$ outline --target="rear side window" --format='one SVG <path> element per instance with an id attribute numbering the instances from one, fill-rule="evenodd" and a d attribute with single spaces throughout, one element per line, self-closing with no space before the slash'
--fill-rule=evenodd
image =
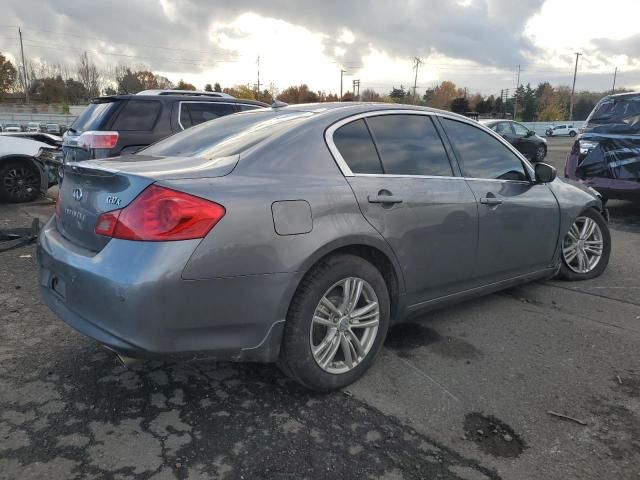
<path id="1" fill-rule="evenodd" d="M 179 118 L 181 126 L 185 129 L 214 119 L 234 113 L 237 111 L 235 105 L 229 104 L 209 102 L 181 102 L 180 107 L 180 114 Z"/>
<path id="2" fill-rule="evenodd" d="M 333 141 L 345 161 L 353 173 L 372 174 L 382 174 L 383 172 L 375 147 L 367 126 L 363 120 L 356 120 L 341 127 L 334 132 L 333 137 Z"/>
<path id="3" fill-rule="evenodd" d="M 465 123 L 443 118 L 442 120 L 448 137 L 461 158 L 464 175 L 471 178 L 527 181 L 528 177 L 519 158 L 504 145 L 485 131 Z"/>
<path id="4" fill-rule="evenodd" d="M 161 103 L 157 101 L 129 100 L 119 113 L 114 123 L 111 128 L 117 131 L 152 131 L 160 112 L 161 108 Z"/>
<path id="5" fill-rule="evenodd" d="M 90 103 L 78 117 L 70 127 L 78 131 L 99 130 L 111 111 L 119 104 L 115 101 L 111 102 Z"/>
<path id="6" fill-rule="evenodd" d="M 367 118 L 366 121 L 374 138 L 386 174 L 399 175 L 450 176 L 453 174 L 444 146 L 430 117 L 422 115 L 401 115 L 385 115 Z"/>

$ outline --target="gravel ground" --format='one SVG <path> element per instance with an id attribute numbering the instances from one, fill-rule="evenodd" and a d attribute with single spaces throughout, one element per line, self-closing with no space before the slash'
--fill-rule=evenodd
<path id="1" fill-rule="evenodd" d="M 270 365 L 143 363 L 124 369 L 111 353 L 66 327 L 38 300 L 35 249 L 32 245 L 0 254 L 0 479 L 80 478 L 157 479 L 299 479 L 303 478 L 466 479 L 637 479 L 640 471 L 640 280 L 640 209 L 628 202 L 611 202 L 613 250 L 610 266 L 601 278 L 578 284 L 550 281 L 523 286 L 433 313 L 393 329 L 373 370 L 346 391 L 321 396 L 303 391 Z M 32 217 L 47 218 L 54 207 L 46 201 L 22 206 L 0 205 L 0 226 L 28 226 Z M 570 140 L 550 138 L 548 162 L 562 169 Z"/>

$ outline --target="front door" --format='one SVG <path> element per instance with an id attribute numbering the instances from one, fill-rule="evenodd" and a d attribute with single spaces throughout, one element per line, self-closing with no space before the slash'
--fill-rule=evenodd
<path id="1" fill-rule="evenodd" d="M 505 145 L 489 133 L 468 123 L 443 118 L 442 123 L 461 164 L 464 175 L 478 202 L 479 222 L 479 235 L 478 258 L 473 276 L 485 283 L 491 283 L 544 269 L 551 266 L 559 235 L 560 213 L 557 201 L 547 185 L 534 183 L 530 177 L 530 169 L 525 167 L 521 159 Z"/>
<path id="2" fill-rule="evenodd" d="M 422 114 L 381 114 L 377 111 L 375 115 L 350 122 L 335 131 L 333 139 L 341 155 L 354 174 L 346 177 L 354 192 L 361 210 L 368 221 L 388 242 L 402 266 L 407 292 L 407 304 L 411 305 L 462 290 L 470 278 L 474 267 L 477 245 L 477 208 L 474 195 L 465 180 L 454 172 L 439 134 L 430 116 Z"/>

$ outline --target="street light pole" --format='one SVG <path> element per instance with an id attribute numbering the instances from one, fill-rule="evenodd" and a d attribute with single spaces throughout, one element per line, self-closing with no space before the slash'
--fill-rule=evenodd
<path id="1" fill-rule="evenodd" d="M 614 75 L 613 80 L 612 95 L 615 93 L 615 88 L 617 72 L 617 67 L 615 67 Z"/>

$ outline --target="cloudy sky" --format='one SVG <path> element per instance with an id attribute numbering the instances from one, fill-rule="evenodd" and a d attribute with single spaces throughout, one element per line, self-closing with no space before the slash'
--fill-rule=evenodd
<path id="1" fill-rule="evenodd" d="M 339 91 L 341 69 L 345 69 L 344 88 L 349 89 L 354 78 L 361 80 L 361 89 L 370 88 L 383 92 L 395 85 L 413 86 L 412 58 L 419 57 L 423 62 L 418 73 L 419 92 L 443 80 L 452 80 L 459 86 L 488 95 L 516 85 L 516 66 L 521 65 L 521 83 L 547 81 L 557 85 L 571 85 L 576 51 L 581 53 L 576 89 L 606 90 L 611 88 L 614 69 L 618 68 L 617 85 L 640 89 L 640 0 L 458 0 L 350 0 L 229 0 L 95 0 L 87 3 L 74 0 L 3 0 L 0 10 L 0 52 L 16 59 L 19 53 L 17 26 L 22 28 L 26 57 L 73 66 L 84 49 L 102 69 L 119 63 L 145 66 L 176 81 L 181 78 L 200 87 L 218 81 L 224 86 L 257 83 L 257 58 L 260 57 L 260 81 L 263 86 L 272 82 L 280 88 L 306 82 L 313 90 Z"/>

